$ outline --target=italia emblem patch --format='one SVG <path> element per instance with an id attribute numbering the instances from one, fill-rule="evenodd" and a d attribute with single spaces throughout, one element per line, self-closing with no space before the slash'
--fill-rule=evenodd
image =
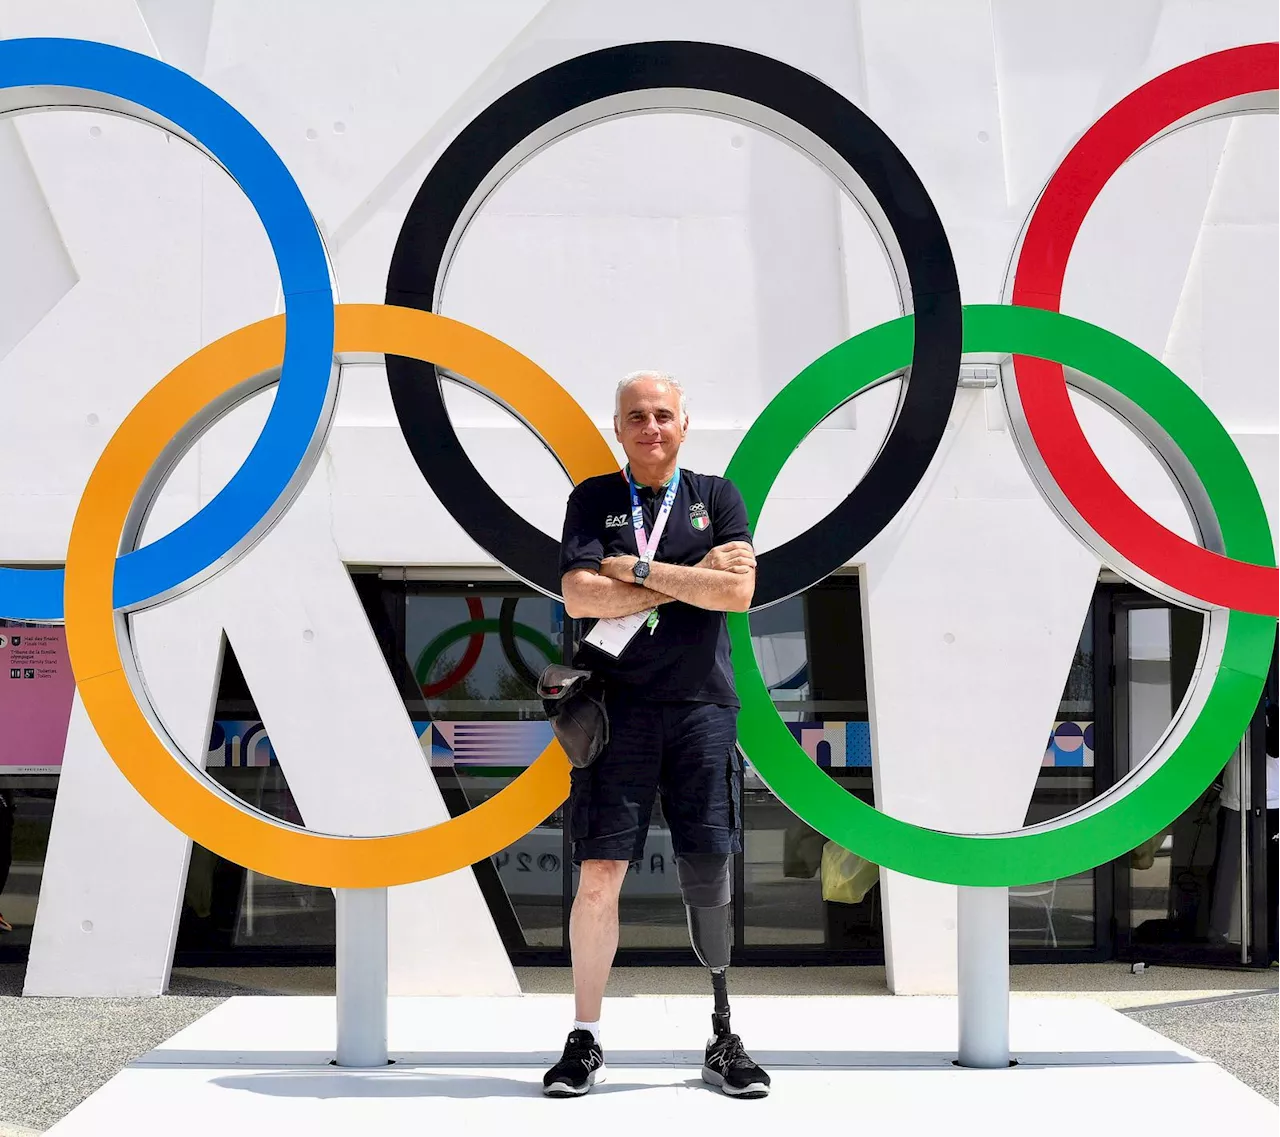
<path id="1" fill-rule="evenodd" d="M 709 524 L 709 519 L 705 505 L 699 502 L 693 505 L 690 510 L 690 519 L 693 529 L 700 531 L 705 530 Z"/>

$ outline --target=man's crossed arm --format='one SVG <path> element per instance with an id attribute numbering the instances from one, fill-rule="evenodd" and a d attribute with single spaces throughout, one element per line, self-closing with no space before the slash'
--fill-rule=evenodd
<path id="1" fill-rule="evenodd" d="M 610 557 L 602 561 L 598 572 L 588 569 L 574 569 L 562 576 L 562 590 L 568 615 L 573 618 L 616 617 L 633 614 L 675 600 L 713 611 L 746 611 L 750 605 L 755 585 L 755 558 L 750 544 L 741 540 L 714 547 L 697 566 L 684 566 L 652 561 L 647 586 L 637 587 L 632 570 L 638 558 L 631 556 Z"/>

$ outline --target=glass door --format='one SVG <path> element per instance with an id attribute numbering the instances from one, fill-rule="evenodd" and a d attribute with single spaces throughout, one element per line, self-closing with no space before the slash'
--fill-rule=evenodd
<path id="1" fill-rule="evenodd" d="M 1116 955 L 1123 959 L 1242 966 L 1254 961 L 1256 904 L 1266 902 L 1252 871 L 1250 806 L 1257 795 L 1250 750 L 1257 732 L 1249 731 L 1219 776 L 1179 818 L 1114 863 Z M 1113 779 L 1120 780 L 1146 758 L 1173 720 L 1188 689 L 1199 655 L 1204 624 L 1202 614 L 1165 604 L 1139 592 L 1126 590 L 1113 595 L 1110 624 L 1113 650 Z"/>

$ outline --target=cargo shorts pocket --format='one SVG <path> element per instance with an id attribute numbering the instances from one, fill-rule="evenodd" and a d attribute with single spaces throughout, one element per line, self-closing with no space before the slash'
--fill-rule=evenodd
<path id="1" fill-rule="evenodd" d="M 592 793 L 591 780 L 592 770 L 588 768 L 572 768 L 570 780 L 570 792 L 567 813 L 570 840 L 583 840 L 591 836 L 591 813 Z"/>
<path id="2" fill-rule="evenodd" d="M 735 830 L 742 824 L 742 798 L 743 768 L 741 756 L 735 743 L 729 747 L 726 765 L 726 785 L 728 820 L 728 829 Z"/>

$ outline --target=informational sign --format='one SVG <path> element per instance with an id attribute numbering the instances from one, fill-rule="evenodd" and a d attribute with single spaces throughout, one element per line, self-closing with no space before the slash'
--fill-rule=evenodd
<path id="1" fill-rule="evenodd" d="M 60 626 L 33 627 L 0 624 L 0 774 L 42 774 L 60 770 L 65 744 L 75 683 L 68 660 L 64 629 Z"/>

